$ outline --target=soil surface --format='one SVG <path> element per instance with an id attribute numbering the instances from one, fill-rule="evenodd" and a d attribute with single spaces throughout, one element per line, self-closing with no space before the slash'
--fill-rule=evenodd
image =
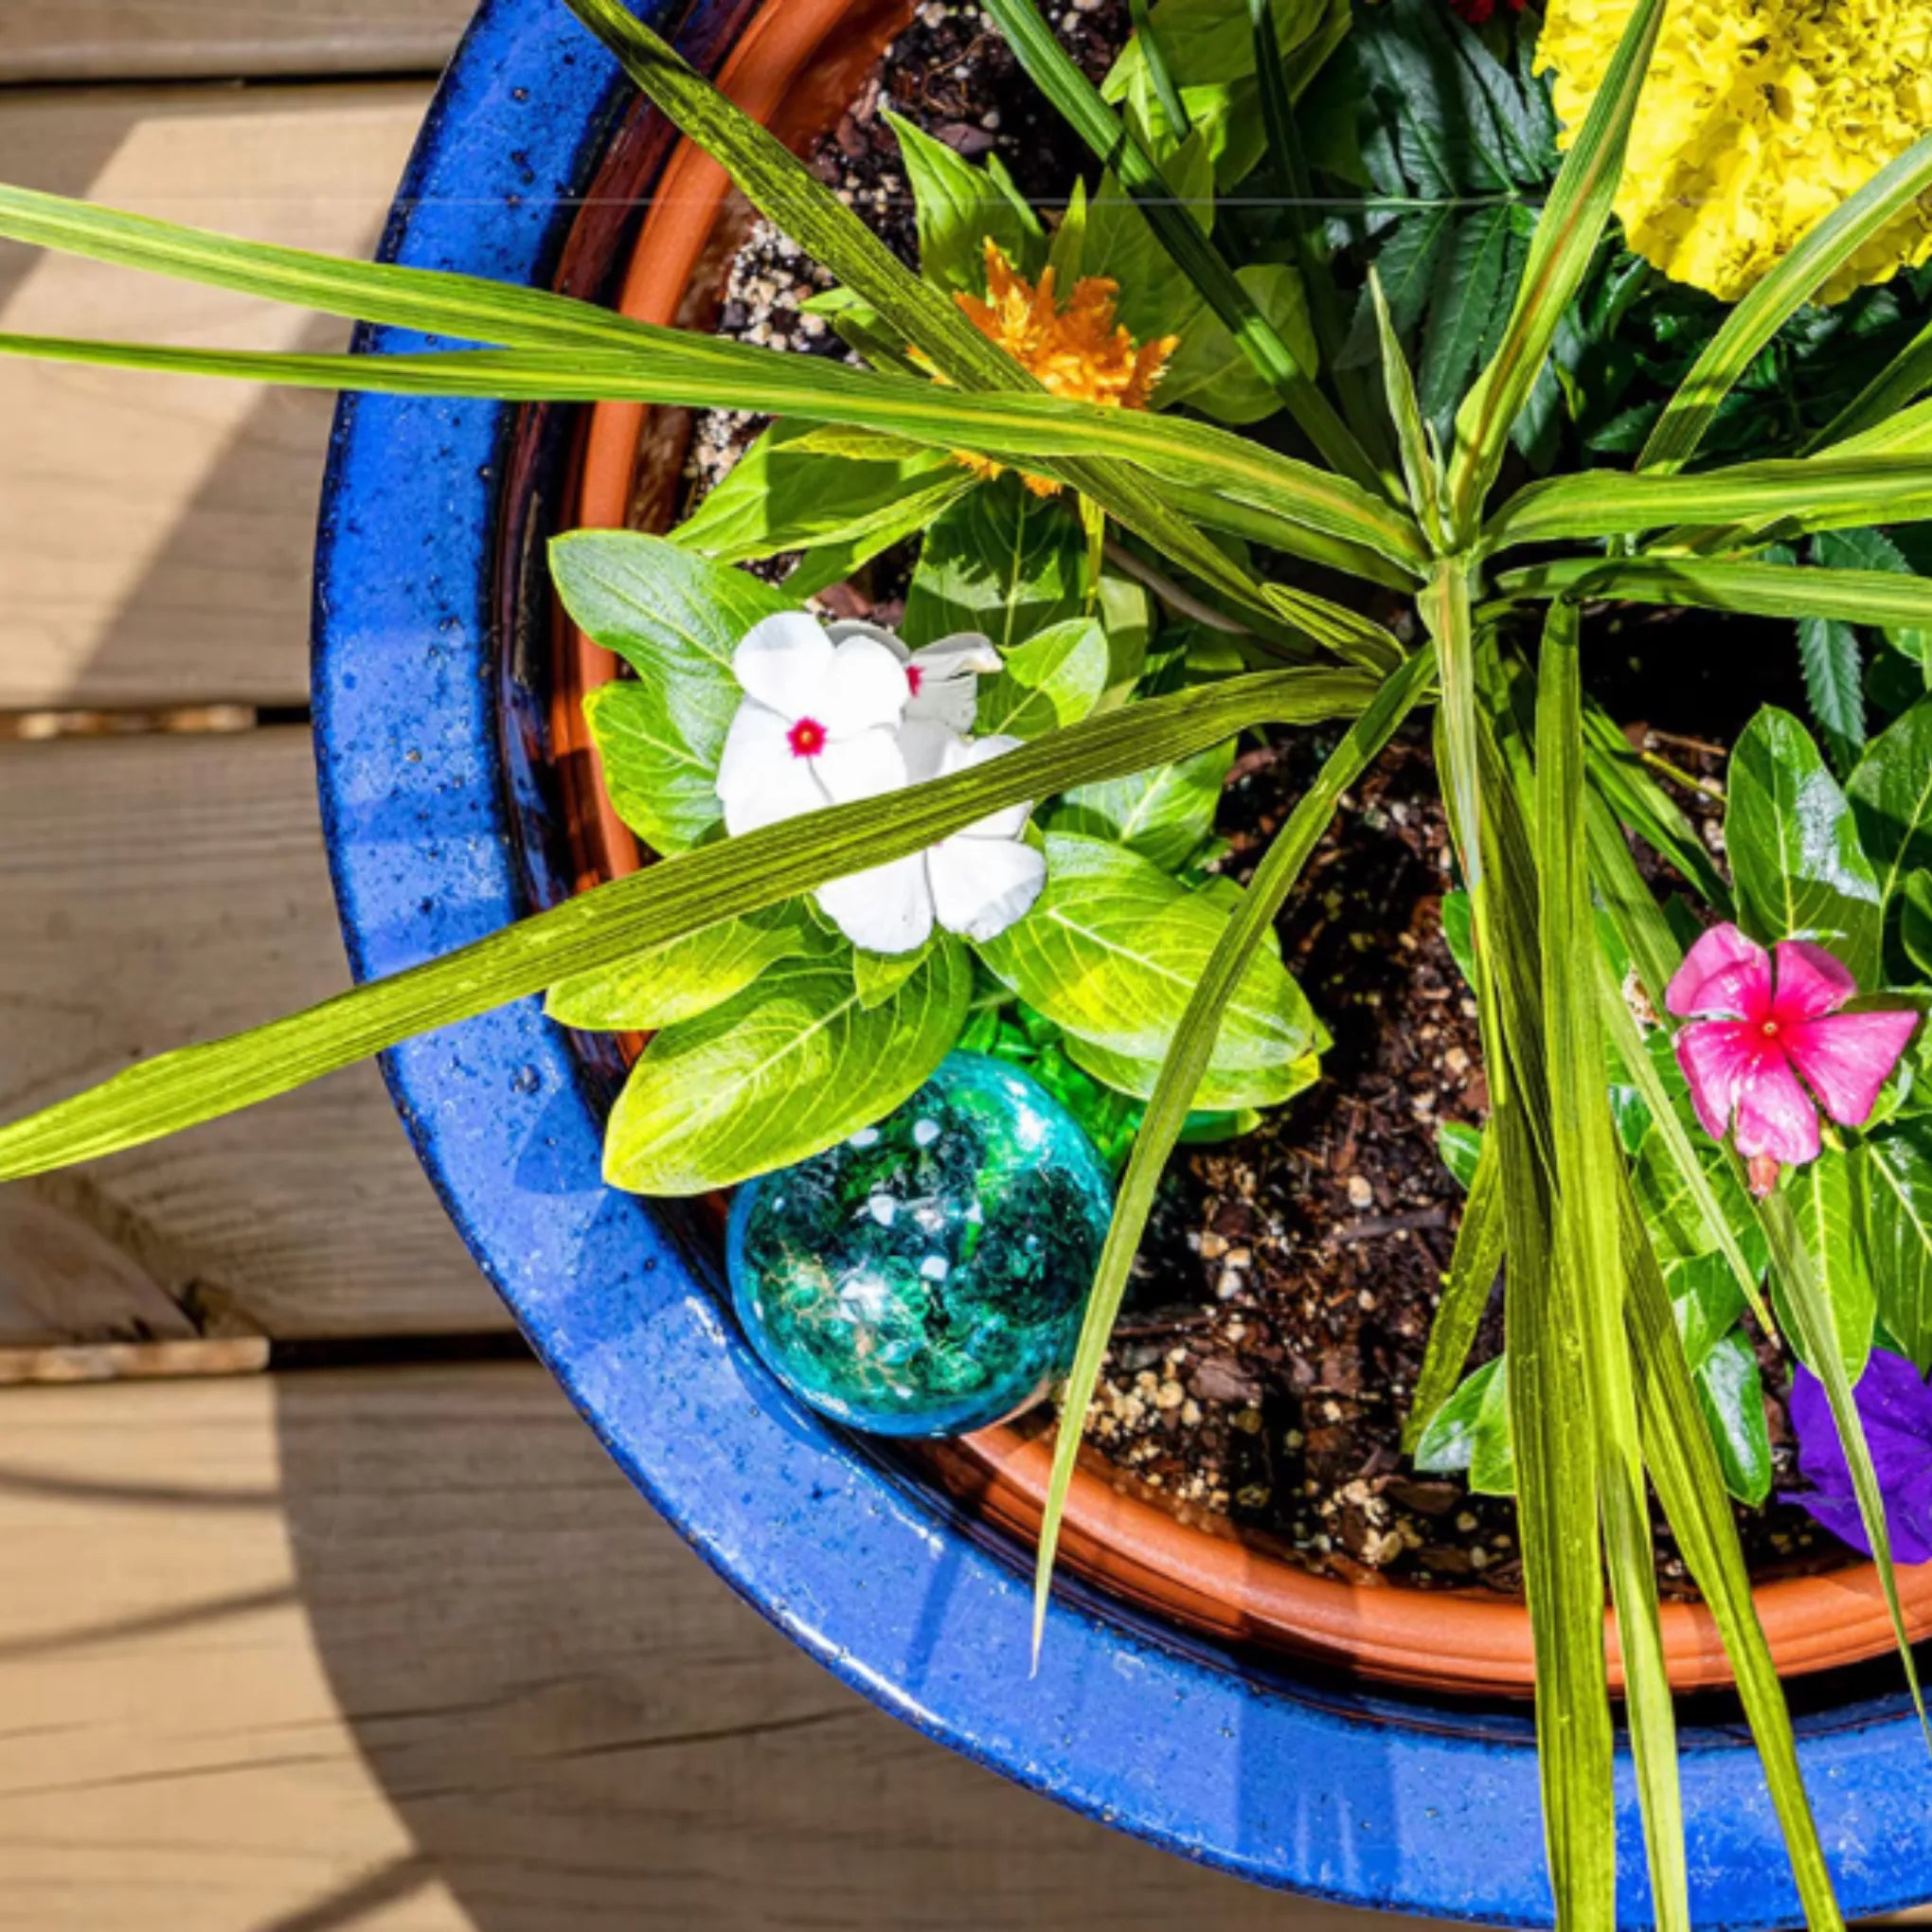
<path id="1" fill-rule="evenodd" d="M 1488 1104 L 1473 1000 L 1441 934 L 1441 897 L 1453 887 L 1445 826 L 1425 733 L 1401 737 L 1347 799 L 1280 925 L 1284 957 L 1335 1039 L 1318 1085 L 1241 1141 L 1190 1152 L 1169 1173 L 1087 1426 L 1088 1457 L 1186 1518 L 1222 1515 L 1293 1561 L 1351 1581 L 1521 1591 L 1513 1505 L 1410 1467 L 1399 1440 L 1459 1220 L 1462 1195 L 1437 1151 L 1443 1122 L 1482 1123 Z M 1029 196 L 1051 208 L 1091 159 L 1032 88 L 978 9 L 960 0 L 929 0 L 810 163 L 908 263 L 917 259 L 910 196 L 883 112 L 889 108 L 970 156 L 996 152 Z M 1643 708 L 1669 727 L 1638 741 L 1700 779 L 1721 779 L 1722 744 L 1744 721 L 1738 700 L 1789 702 L 1759 674 L 1775 659 L 1765 637 L 1742 642 L 1743 664 L 1698 652 L 1701 685 L 1686 685 L 1684 637 L 1675 615 L 1604 627 L 1605 700 L 1619 718 Z M 845 355 L 838 338 L 801 305 L 831 280 L 760 221 L 731 264 L 718 328 L 742 339 L 806 353 Z M 1222 822 L 1234 846 L 1223 868 L 1243 879 L 1331 745 L 1306 734 L 1243 754 L 1231 777 Z M 1846 1553 L 1796 1508 L 1738 1512 L 1753 1571 L 1831 1566 Z M 763 420 L 714 411 L 695 418 L 683 510 L 695 506 L 760 430 Z M 1076 0 L 1048 17 L 1094 80 L 1103 74 L 1130 27 L 1126 0 Z M 909 557 L 889 555 L 823 599 L 841 614 L 896 620 Z M 1762 1348 L 1779 1490 L 1796 1482 L 1777 1352 Z M 1667 1595 L 1694 1595 L 1667 1536 L 1659 1535 L 1659 1579 Z M 1490 1359 L 1502 1342 L 1498 1288 L 1469 1365 Z M 1707 795 L 1678 790 L 1716 849 L 1721 813 Z M 1782 631 L 1779 672 L 1797 657 Z"/>

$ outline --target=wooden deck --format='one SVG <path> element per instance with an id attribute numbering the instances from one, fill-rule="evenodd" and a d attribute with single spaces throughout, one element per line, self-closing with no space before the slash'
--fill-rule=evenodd
<path id="1" fill-rule="evenodd" d="M 630 1492 L 541 1372 L 501 1351 L 509 1323 L 445 1223 L 368 1068 L 253 1114 L 67 1177 L 0 1190 L 0 1925 L 47 1932 L 628 1927 L 1339 1927 L 1356 1916 L 1252 1891 L 1077 1819 L 932 1746 L 833 1683 L 731 1596 Z M 221 385 L 13 365 L 0 369 L 0 1114 L 10 1116 L 149 1052 L 264 1017 L 347 982 L 325 875 L 306 727 L 309 555 L 330 403 Z M 307 245 L 367 252 L 465 0 L 0 0 L 0 177 Z M 0 245 L 0 327 L 267 347 L 338 343 L 337 327 Z M 274 1345 L 320 1344 L 362 1365 L 259 1372 Z"/>

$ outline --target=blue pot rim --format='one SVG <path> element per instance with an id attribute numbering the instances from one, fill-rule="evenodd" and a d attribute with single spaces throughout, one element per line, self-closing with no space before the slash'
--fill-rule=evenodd
<path id="1" fill-rule="evenodd" d="M 399 1114 L 453 1221 L 541 1355 L 632 1481 L 738 1592 L 839 1677 L 932 1738 L 1086 1815 L 1240 1876 L 1341 1903 L 1514 1925 L 1550 1923 L 1531 1728 L 1524 1713 L 1378 1693 L 1182 1637 L 1075 1588 L 1055 1596 L 1037 1675 L 1029 1673 L 1029 1585 L 1023 1563 L 964 1530 L 946 1504 L 796 1404 L 749 1353 L 724 1311 L 714 1255 L 678 1220 L 600 1184 L 600 1081 L 566 1035 L 530 1000 L 405 1045 L 384 1061 Z M 515 411 L 490 405 L 371 396 L 345 399 L 337 418 L 319 529 L 314 635 L 316 747 L 325 826 L 347 944 L 358 978 L 393 973 L 487 936 L 531 908 L 518 832 L 518 768 L 497 701 L 503 474 Z M 385 237 L 385 259 L 549 286 L 574 208 L 628 102 L 619 75 L 556 0 L 487 0 L 434 102 Z M 1848 1916 L 1896 1910 L 1923 1898 L 1932 1863 L 1923 1744 L 1900 1692 L 1820 1705 L 1798 1718 L 1806 1779 Z M 1762 1928 L 1799 1922 L 1774 1816 L 1743 1726 L 1725 1712 L 1682 1732 L 1693 1911 L 1700 1923 Z M 1649 1923 L 1648 1887 L 1627 1753 L 1619 1752 L 1621 1922 Z M 424 348 L 425 338 L 387 329 L 358 335 L 364 353 Z M 688 27 L 719 29 L 729 0 L 699 0 Z"/>

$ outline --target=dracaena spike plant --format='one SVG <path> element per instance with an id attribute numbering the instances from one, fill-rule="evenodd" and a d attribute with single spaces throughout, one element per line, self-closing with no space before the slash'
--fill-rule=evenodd
<path id="1" fill-rule="evenodd" d="M 1847 876 L 1795 849 L 1734 903 L 1686 825 L 1583 696 L 1583 604 L 1672 605 L 1932 631 L 1932 585 L 1896 570 L 1798 564 L 1797 540 L 1932 517 L 1932 358 L 1913 341 L 1801 455 L 1692 469 L 1729 392 L 1813 297 L 1869 274 L 1873 250 L 1932 187 L 1932 137 L 1912 142 L 1797 236 L 1714 328 L 1632 467 L 1550 476 L 1499 496 L 1498 482 L 1605 240 L 1665 0 L 1635 0 L 1614 45 L 1569 55 L 1567 152 L 1520 245 L 1492 349 L 1438 436 L 1378 281 L 1362 310 L 1369 355 L 1337 362 L 1341 303 L 1311 198 L 1295 95 L 1348 27 L 1346 12 L 1223 0 L 1247 42 L 1266 168 L 1286 218 L 1271 261 L 1243 261 L 1208 220 L 1213 191 L 1155 7 L 1104 98 L 1064 54 L 1031 0 L 984 0 L 1025 69 L 1106 167 L 1101 197 L 1076 196 L 1051 241 L 1008 182 L 977 177 L 990 216 L 950 235 L 922 226 L 923 274 L 909 272 L 830 190 L 615 0 L 564 0 L 643 91 L 837 282 L 824 304 L 863 357 L 850 367 L 641 324 L 562 296 L 449 274 L 333 260 L 0 187 L 0 236 L 491 348 L 363 357 L 226 353 L 9 335 L 6 353 L 319 387 L 520 401 L 669 402 L 768 413 L 779 425 L 748 462 L 871 463 L 885 483 L 846 519 L 744 533 L 748 482 L 651 553 L 708 623 L 741 687 L 709 724 L 714 769 L 694 793 L 666 782 L 631 801 L 666 857 L 471 947 L 236 1037 L 167 1054 L 0 1131 L 0 1180 L 104 1155 L 268 1098 L 415 1035 L 536 993 L 576 1025 L 671 1017 L 695 948 L 741 988 L 768 969 L 821 975 L 823 948 L 883 903 L 839 884 L 894 873 L 889 918 L 857 932 L 873 1006 L 917 980 L 934 1022 L 871 1100 L 881 1112 L 915 1086 L 963 1025 L 970 975 L 944 947 L 994 944 L 1051 879 L 1021 826 L 1028 805 L 1202 757 L 1253 726 L 1349 724 L 1229 912 L 1211 922 L 1159 1058 L 1140 1067 L 1144 1103 L 1068 1381 L 1038 1565 L 1042 1610 L 1080 1429 L 1163 1166 L 1220 1066 L 1216 1051 L 1281 908 L 1349 787 L 1411 714 L 1431 706 L 1493 1100 L 1411 1431 L 1444 1412 L 1500 1261 L 1509 1349 L 1490 1381 L 1511 1416 L 1553 1889 L 1562 1923 L 1612 1925 L 1617 1879 L 1604 1601 L 1614 1604 L 1657 1923 L 1686 1924 L 1689 1884 L 1646 1490 L 1653 1490 L 1726 1642 L 1810 1920 L 1839 1922 L 1714 1448 L 1650 1224 L 1661 1177 L 1726 1293 L 1769 1320 L 1761 1276 L 1837 1428 L 1846 1512 L 1876 1557 L 1909 1673 L 1880 1488 L 1852 1388 L 1870 1338 L 1849 1333 L 1830 1237 L 1842 1133 L 1866 1122 L 1910 1024 L 1839 1010 L 1932 912 L 1900 840 L 1869 856 L 1857 960 L 1807 946 Z M 1086 635 L 1059 636 L 1025 667 L 972 639 L 910 657 L 897 639 L 819 634 L 796 599 L 980 489 L 1077 506 L 1088 570 L 1105 556 L 1232 640 L 1241 662 L 1212 680 L 1104 704 Z M 1043 712 L 971 756 L 892 737 L 929 674 L 939 724 L 980 675 L 1008 679 L 1000 716 L 1037 700 Z M 1131 332 L 1079 264 L 1103 214 L 1134 224 L 1172 326 Z M 1779 951 L 1737 936 L 1685 947 L 1632 858 L 1626 831 L 1643 835 Z M 556 571 L 577 616 L 595 634 L 614 542 L 565 539 Z M 713 1160 L 643 1162 L 618 1178 L 673 1192 L 741 1177 Z M 1777 714 L 1752 744 L 1819 796 L 1796 722 Z M 1690 1021 L 1673 1061 L 1640 1034 L 1633 989 Z M 808 555 L 786 598 L 729 566 L 790 547 Z M 1633 1157 L 1612 1102 L 1620 1086 L 1647 1110 L 1650 1136 Z M 912 173 L 965 165 L 904 131 Z"/>

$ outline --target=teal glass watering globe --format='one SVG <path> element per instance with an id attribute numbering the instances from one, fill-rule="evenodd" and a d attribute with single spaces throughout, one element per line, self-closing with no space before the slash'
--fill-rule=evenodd
<path id="1" fill-rule="evenodd" d="M 1113 1202 L 1109 1172 L 1070 1115 L 1034 1079 L 1009 1064 L 974 1053 L 954 1053 L 897 1112 L 823 1154 L 743 1186 L 732 1204 L 726 1259 L 736 1312 L 752 1347 L 784 1384 L 814 1408 L 859 1430 L 903 1437 L 946 1437 L 986 1427 L 1038 1402 L 1070 1365 L 1085 1297 L 1104 1242 Z"/>

